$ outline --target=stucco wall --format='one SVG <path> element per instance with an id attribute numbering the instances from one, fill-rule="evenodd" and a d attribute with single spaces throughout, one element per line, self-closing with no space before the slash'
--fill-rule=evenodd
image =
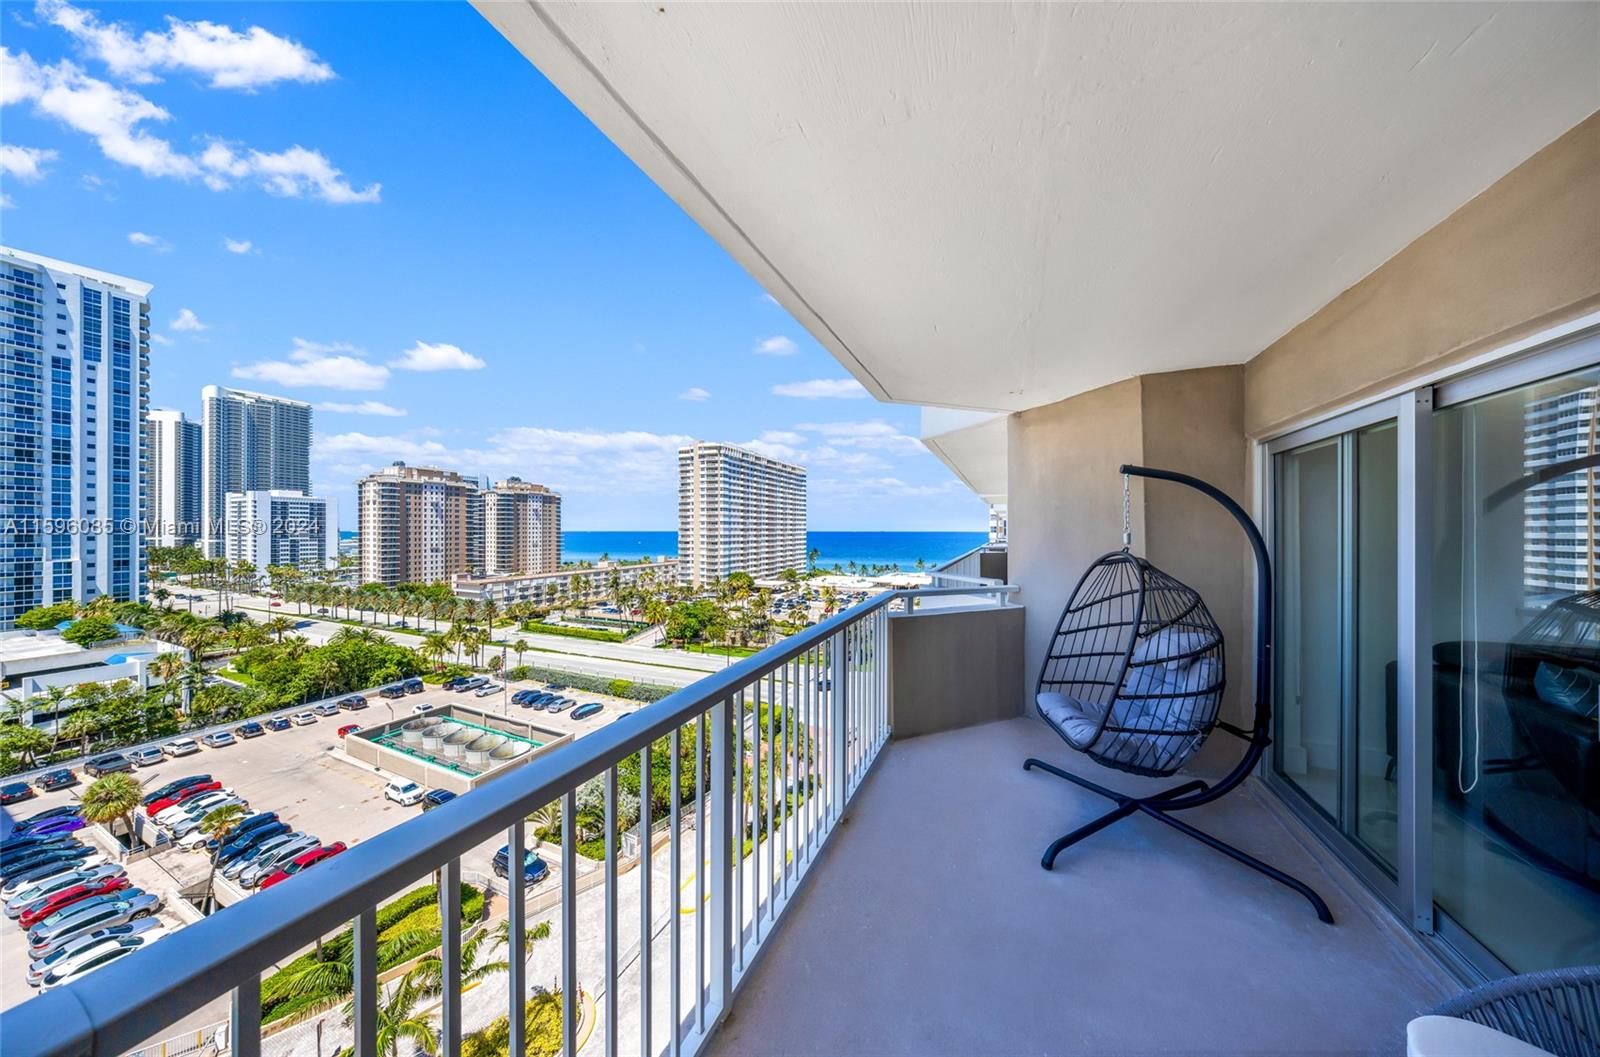
<path id="1" fill-rule="evenodd" d="M 1339 297 L 1261 352 L 1246 365 L 1244 427 L 1252 436 L 1479 353 L 1600 307 L 1600 115 L 1599 111 L 1524 162 Z"/>
<path id="2" fill-rule="evenodd" d="M 951 612 L 926 610 L 913 615 L 895 616 L 890 622 L 891 677 L 890 690 L 891 722 L 896 739 L 1016 717 L 1024 702 L 1022 645 L 1025 610 L 1017 605 Z"/>

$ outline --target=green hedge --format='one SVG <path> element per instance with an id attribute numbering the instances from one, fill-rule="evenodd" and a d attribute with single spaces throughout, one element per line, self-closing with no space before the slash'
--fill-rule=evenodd
<path id="1" fill-rule="evenodd" d="M 513 680 L 536 680 L 548 683 L 561 683 L 575 689 L 648 703 L 659 700 L 675 692 L 677 688 L 583 674 L 529 665 L 512 667 L 505 676 Z"/>
<path id="2" fill-rule="evenodd" d="M 557 635 L 585 640 L 618 643 L 625 641 L 626 636 L 618 632 L 598 629 L 572 627 L 535 621 L 526 621 L 521 626 L 522 632 Z"/>

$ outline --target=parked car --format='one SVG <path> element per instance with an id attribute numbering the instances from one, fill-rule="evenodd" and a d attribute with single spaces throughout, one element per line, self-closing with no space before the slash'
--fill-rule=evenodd
<path id="1" fill-rule="evenodd" d="M 424 795 L 424 790 L 418 783 L 407 781 L 403 782 L 389 782 L 386 786 L 383 794 L 385 798 L 403 806 L 415 805 Z"/>
<path id="2" fill-rule="evenodd" d="M 41 775 L 34 780 L 34 784 L 39 790 L 50 791 L 70 787 L 77 784 L 78 778 L 70 769 L 56 769 Z"/>
<path id="3" fill-rule="evenodd" d="M 405 691 L 399 684 L 382 687 L 378 692 L 379 696 L 386 699 L 396 699 L 404 696 Z"/>
<path id="4" fill-rule="evenodd" d="M 481 676 L 475 676 L 467 679 L 454 688 L 454 692 L 459 693 L 474 691 L 489 683 L 488 678 Z"/>
<path id="5" fill-rule="evenodd" d="M 441 685 L 441 689 L 453 691 L 457 689 L 465 683 L 472 677 L 466 676 L 457 676 L 444 681 Z"/>
<path id="6" fill-rule="evenodd" d="M 127 751 L 126 755 L 136 766 L 143 767 L 153 766 L 163 761 L 166 757 L 159 747 L 153 746 L 145 746 Z"/>
<path id="7" fill-rule="evenodd" d="M 422 715 L 432 712 L 438 707 L 433 704 L 424 702 L 414 707 L 413 711 L 415 714 Z"/>
<path id="8" fill-rule="evenodd" d="M 255 847 L 272 838 L 291 832 L 291 826 L 281 821 L 275 821 L 259 827 L 246 834 L 232 840 L 219 851 L 216 861 L 219 868 L 231 863 L 249 852 Z"/>
<path id="9" fill-rule="evenodd" d="M 83 765 L 84 773 L 92 777 L 99 777 L 105 774 L 132 771 L 134 767 L 133 762 L 121 753 L 109 753 L 89 759 Z"/>
<path id="10" fill-rule="evenodd" d="M 49 849 L 71 846 L 80 843 L 77 839 L 65 834 L 42 833 L 28 835 L 6 841 L 0 848 L 0 869 L 9 866 Z"/>
<path id="11" fill-rule="evenodd" d="M 49 819 L 29 828 L 23 836 L 36 837 L 64 836 L 84 827 L 87 823 L 80 815 L 73 813 Z"/>
<path id="12" fill-rule="evenodd" d="M 531 851 L 524 851 L 522 876 L 524 885 L 533 885 L 545 879 L 549 874 L 549 867 L 538 855 Z M 493 869 L 497 877 L 508 879 L 509 859 L 509 844 L 498 851 L 493 860 Z"/>
<path id="13" fill-rule="evenodd" d="M 222 868 L 223 875 L 229 879 L 234 879 L 246 868 L 265 854 L 294 840 L 302 835 L 290 830 L 256 842 L 239 855 L 235 857 Z"/>
<path id="14" fill-rule="evenodd" d="M 193 812 L 173 822 L 170 828 L 171 838 L 182 847 L 191 849 L 208 838 L 203 826 L 204 821 L 211 813 L 224 807 L 237 805 L 248 812 L 250 806 L 242 797 L 232 796 L 206 806 L 204 810 Z"/>
<path id="15" fill-rule="evenodd" d="M 28 928 L 52 914 L 91 897 L 113 893 L 129 887 L 129 882 L 125 874 L 106 877 L 61 889 L 23 910 L 18 917 L 19 922 L 24 928 Z"/>
<path id="16" fill-rule="evenodd" d="M 22 836 L 51 820 L 66 816 L 79 814 L 79 807 L 75 804 L 68 804 L 54 807 L 38 812 L 19 822 L 13 829 L 13 836 Z"/>
<path id="17" fill-rule="evenodd" d="M 104 864 L 107 858 L 91 849 L 83 849 L 88 853 L 66 857 L 52 857 L 38 863 L 32 867 L 0 880 L 0 894 L 5 894 L 8 898 L 23 889 L 67 873 L 85 870 Z M 73 851 L 84 846 L 76 845 Z"/>
<path id="18" fill-rule="evenodd" d="M 276 813 L 268 811 L 258 813 L 242 820 L 230 831 L 226 838 L 226 843 L 231 844 L 245 838 L 251 833 L 260 828 L 276 824 L 279 820 Z M 218 849 L 218 840 L 212 839 L 206 842 L 207 849 L 214 851 Z"/>
<path id="19" fill-rule="evenodd" d="M 54 928 L 58 925 L 75 926 L 86 917 L 91 917 L 97 908 L 126 900 L 127 893 L 140 891 L 137 889 L 122 889 L 117 892 L 91 897 L 57 911 L 43 918 L 26 932 L 31 946 L 35 936 L 47 927 Z M 57 929 L 57 933 L 73 930 L 70 928 Z"/>
<path id="20" fill-rule="evenodd" d="M 145 935 L 165 928 L 158 919 L 151 916 L 109 928 L 99 929 L 81 935 L 67 942 L 46 957 L 35 960 L 30 964 L 27 980 L 30 986 L 37 986 L 44 975 L 72 956 L 110 939 L 119 939 Z"/>
<path id="21" fill-rule="evenodd" d="M 443 789 L 434 789 L 425 794 L 421 801 L 421 807 L 424 812 L 442 805 L 456 798 L 457 794 L 449 790 Z"/>
<path id="22" fill-rule="evenodd" d="M 66 909 L 65 916 L 56 921 L 46 920 L 29 932 L 29 955 L 35 959 L 42 958 L 72 938 L 97 929 L 107 928 L 152 916 L 160 909 L 162 902 L 158 896 L 139 889 L 127 889 L 114 895 L 106 902 L 85 903 Z"/>
<path id="23" fill-rule="evenodd" d="M 501 685 L 490 682 L 481 686 L 474 691 L 474 696 L 478 698 L 485 698 L 502 692 L 504 688 Z"/>
<path id="24" fill-rule="evenodd" d="M 47 971 L 40 977 L 37 985 L 41 991 L 47 991 L 59 986 L 73 982 L 101 967 L 140 948 L 158 934 L 151 933 L 143 935 L 116 939 L 108 939 L 86 948 Z"/>
<path id="25" fill-rule="evenodd" d="M 153 818 L 167 808 L 204 793 L 216 790 L 221 788 L 221 783 L 214 780 L 197 785 L 192 785 L 179 790 L 167 797 L 146 806 L 147 816 Z"/>
<path id="26" fill-rule="evenodd" d="M 571 718 L 579 721 L 584 720 L 598 714 L 604 710 L 604 704 L 597 702 L 591 702 L 579 706 L 572 711 Z"/>
<path id="27" fill-rule="evenodd" d="M 345 842 L 334 843 L 305 853 L 291 860 L 274 873 L 264 878 L 259 884 L 262 889 L 269 888 L 346 850 Z"/>
<path id="28" fill-rule="evenodd" d="M 289 720 L 296 725 L 310 725 L 317 722 L 317 715 L 312 711 L 304 711 L 293 714 Z"/>
<path id="29" fill-rule="evenodd" d="M 211 781 L 211 777 L 208 773 L 182 777 L 169 782 L 155 790 L 146 793 L 143 802 L 146 807 L 158 800 L 166 797 L 188 786 L 206 783 Z"/>
<path id="30" fill-rule="evenodd" d="M 422 679 L 415 677 L 411 677 L 404 680 L 400 685 L 403 690 L 408 694 L 417 694 L 423 692 L 425 686 Z"/>
<path id="31" fill-rule="evenodd" d="M 4 908 L 5 915 L 14 919 L 30 906 L 60 891 L 75 885 L 88 883 L 124 873 L 123 868 L 117 864 L 102 864 L 90 868 L 64 870 L 33 882 L 22 884 L 8 895 Z"/>
<path id="32" fill-rule="evenodd" d="M 552 713 L 560 713 L 571 707 L 575 704 L 575 700 L 565 697 L 558 697 L 546 704 L 546 710 Z"/>
<path id="33" fill-rule="evenodd" d="M 289 729 L 291 723 L 288 718 L 280 716 L 275 716 L 266 720 L 263 725 L 269 730 L 274 731 L 281 731 Z"/>
<path id="34" fill-rule="evenodd" d="M 320 716 L 334 716 L 338 714 L 339 710 L 338 704 L 331 702 L 323 702 L 313 707 L 311 711 Z"/>
<path id="35" fill-rule="evenodd" d="M 235 728 L 234 733 L 240 738 L 247 739 L 262 736 L 265 732 L 265 728 L 259 723 L 255 721 L 248 721 Z"/>
<path id="36" fill-rule="evenodd" d="M 526 706 L 535 695 L 534 691 L 527 689 L 515 691 L 510 697 L 510 702 L 521 706 Z"/>
<path id="37" fill-rule="evenodd" d="M 352 695 L 343 699 L 338 702 L 338 708 L 350 711 L 360 710 L 368 707 L 368 703 L 365 697 L 361 695 Z"/>
<path id="38" fill-rule="evenodd" d="M 15 782 L 0 786 L 0 805 L 8 805 L 25 801 L 37 795 L 33 787 L 24 782 Z"/>
<path id="39" fill-rule="evenodd" d="M 150 817 L 159 825 L 170 826 L 188 817 L 200 817 L 218 805 L 232 798 L 232 790 L 220 788 L 215 790 L 208 790 L 163 809 Z"/>
<path id="40" fill-rule="evenodd" d="M 243 887 L 250 888 L 257 886 L 264 878 L 276 872 L 280 866 L 298 856 L 319 847 L 321 843 L 319 839 L 309 834 L 294 834 L 289 841 L 259 856 L 238 874 L 238 881 Z"/>
<path id="41" fill-rule="evenodd" d="M 237 740 L 230 731 L 212 731 L 203 736 L 201 740 L 208 747 L 215 748 L 228 747 L 236 744 Z"/>
<path id="42" fill-rule="evenodd" d="M 200 746 L 194 739 L 185 737 L 172 740 L 162 745 L 162 751 L 170 757 L 176 758 L 200 752 Z"/>
<path id="43" fill-rule="evenodd" d="M 52 845 L 41 846 L 33 853 L 20 856 L 0 869 L 0 885 L 26 875 L 43 876 L 54 871 L 41 869 L 81 861 L 94 853 L 92 849 L 80 842 L 74 842 L 62 846 Z"/>
<path id="44" fill-rule="evenodd" d="M 350 734 L 358 731 L 362 729 L 360 724 L 351 723 L 343 725 L 338 728 L 337 733 L 340 738 L 344 738 Z"/>

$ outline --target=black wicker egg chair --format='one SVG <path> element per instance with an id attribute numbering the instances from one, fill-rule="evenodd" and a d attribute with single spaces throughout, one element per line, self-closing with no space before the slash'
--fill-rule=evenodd
<path id="1" fill-rule="evenodd" d="M 1056 857 L 1067 847 L 1120 820 L 1141 813 L 1161 821 L 1306 896 L 1323 922 L 1333 923 L 1332 913 L 1318 894 L 1302 882 L 1179 819 L 1171 813 L 1212 802 L 1236 788 L 1256 766 L 1270 740 L 1270 689 L 1271 569 L 1264 542 L 1249 516 L 1227 495 L 1205 482 L 1181 473 L 1124 465 L 1124 548 L 1100 557 L 1081 577 L 1062 614 L 1041 671 L 1036 694 L 1037 713 L 1072 747 L 1108 768 L 1148 777 L 1171 777 L 1195 756 L 1212 730 L 1219 729 L 1246 742 L 1247 748 L 1237 765 L 1214 785 L 1200 780 L 1185 781 L 1152 795 L 1136 796 L 1120 793 L 1032 757 L 1024 769 L 1041 769 L 1113 800 L 1114 809 L 1054 841 L 1045 851 L 1041 865 L 1052 870 Z M 1224 635 L 1197 592 L 1130 551 L 1127 480 L 1132 475 L 1190 486 L 1223 506 L 1245 530 L 1257 562 L 1255 717 L 1250 730 L 1234 726 L 1217 718 L 1226 681 Z"/>

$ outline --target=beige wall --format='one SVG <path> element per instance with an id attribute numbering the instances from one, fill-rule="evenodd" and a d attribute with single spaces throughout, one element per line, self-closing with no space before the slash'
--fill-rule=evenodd
<path id="1" fill-rule="evenodd" d="M 1600 113 L 1596 113 L 1536 154 L 1251 360 L 1245 367 L 1245 431 L 1257 438 L 1287 423 L 1482 352 L 1600 307 Z"/>
<path id="2" fill-rule="evenodd" d="M 890 720 L 895 738 L 902 738 L 1015 717 L 1022 709 L 1024 679 L 1022 649 L 1025 612 L 1021 606 L 1005 606 L 953 612 L 930 610 L 903 616 L 895 615 L 890 622 Z"/>

